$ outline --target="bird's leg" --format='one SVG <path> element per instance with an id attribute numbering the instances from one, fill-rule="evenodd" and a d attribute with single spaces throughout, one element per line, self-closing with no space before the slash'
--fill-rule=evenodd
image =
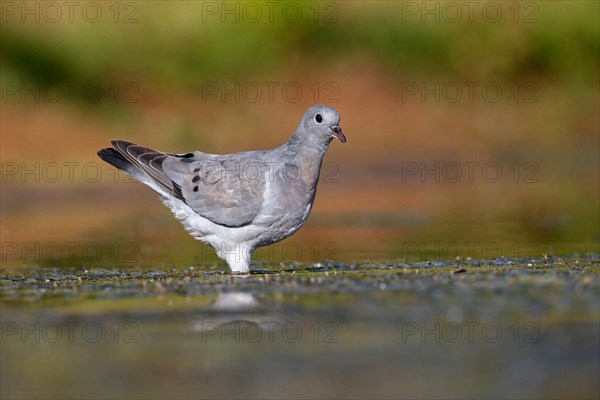
<path id="1" fill-rule="evenodd" d="M 233 273 L 249 273 L 249 268 L 251 260 L 251 249 L 247 246 L 241 245 L 236 243 L 232 246 L 223 246 L 217 254 L 223 259 L 225 259 L 230 268 Z"/>

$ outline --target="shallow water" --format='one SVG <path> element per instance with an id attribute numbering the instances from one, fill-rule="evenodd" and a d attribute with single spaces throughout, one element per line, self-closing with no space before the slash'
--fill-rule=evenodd
<path id="1" fill-rule="evenodd" d="M 255 264 L 251 276 L 236 276 L 199 268 L 137 269 L 33 269 L 6 271 L 0 280 L 2 333 L 2 398 L 96 398 L 133 396 L 146 398 L 229 397 L 279 398 L 400 397 L 563 397 L 598 397 L 600 284 L 598 255 L 559 258 L 470 260 L 403 263 L 321 263 Z"/>

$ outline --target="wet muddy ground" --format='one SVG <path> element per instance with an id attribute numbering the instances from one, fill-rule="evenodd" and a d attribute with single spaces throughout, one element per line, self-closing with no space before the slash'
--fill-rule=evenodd
<path id="1" fill-rule="evenodd" d="M 237 397 L 271 398 L 408 397 L 598 398 L 600 369 L 600 259 L 598 255 L 544 258 L 471 260 L 406 263 L 394 261 L 387 263 L 254 264 L 250 276 L 238 276 L 198 267 L 150 269 L 63 269 L 35 268 L 3 271 L 0 281 L 2 335 L 1 374 L 3 398 L 117 398 L 129 396 L 144 398 Z"/>

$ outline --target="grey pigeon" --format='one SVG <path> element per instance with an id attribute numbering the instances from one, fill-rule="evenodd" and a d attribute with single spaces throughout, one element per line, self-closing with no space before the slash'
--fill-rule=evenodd
<path id="1" fill-rule="evenodd" d="M 193 237 L 211 245 L 219 257 L 225 260 L 234 273 L 248 273 L 252 254 L 255 248 L 272 244 L 287 238 L 298 230 L 305 222 L 313 205 L 322 161 L 331 141 L 336 137 L 344 144 L 346 139 L 339 125 L 340 117 L 335 109 L 322 105 L 316 105 L 307 110 L 298 127 L 287 143 L 275 149 L 264 151 L 252 151 L 223 155 L 209 154 L 197 151 L 184 154 L 163 153 L 123 140 L 111 140 L 113 148 L 102 149 L 98 153 L 100 158 L 156 191 L 165 205 L 169 207 L 185 228 Z"/>

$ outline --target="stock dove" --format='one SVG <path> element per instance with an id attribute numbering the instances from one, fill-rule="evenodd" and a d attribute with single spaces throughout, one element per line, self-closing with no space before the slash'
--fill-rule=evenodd
<path id="1" fill-rule="evenodd" d="M 212 246 L 220 258 L 225 260 L 233 273 L 248 273 L 252 253 L 257 247 L 269 245 L 285 239 L 297 231 L 305 222 L 313 205 L 322 161 L 331 141 L 336 137 L 344 144 L 346 139 L 339 125 L 340 116 L 334 108 L 317 104 L 306 111 L 299 125 L 287 143 L 275 149 L 264 151 L 252 151 L 223 155 L 209 154 L 197 151 L 184 154 L 174 154 L 157 151 L 123 140 L 111 140 L 113 147 L 100 150 L 98 154 L 100 158 L 156 191 L 164 203 L 192 236 Z"/>

